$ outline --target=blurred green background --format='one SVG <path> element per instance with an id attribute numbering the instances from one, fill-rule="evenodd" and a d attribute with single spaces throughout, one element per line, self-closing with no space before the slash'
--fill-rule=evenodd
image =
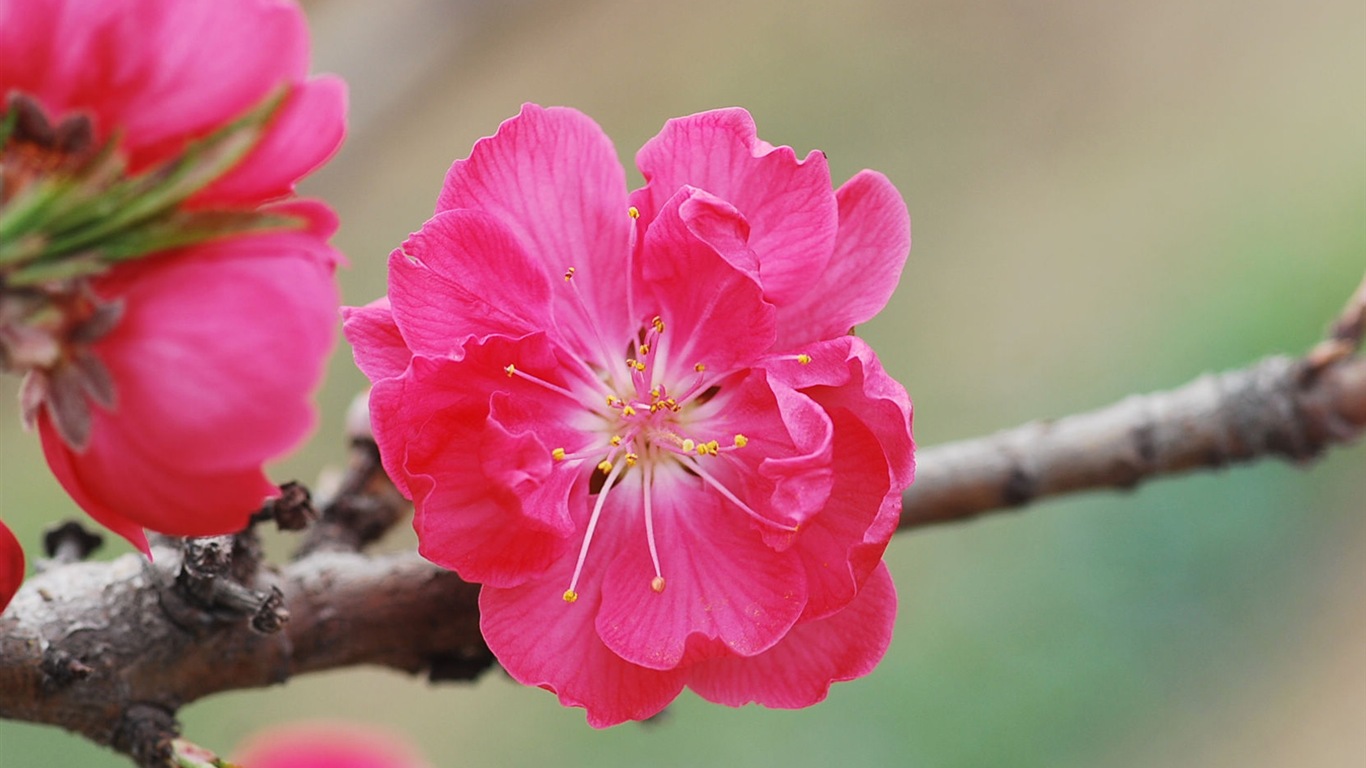
<path id="1" fill-rule="evenodd" d="M 827 151 L 837 182 L 868 166 L 887 173 L 910 204 L 915 243 L 899 292 L 878 319 L 861 330 L 915 398 L 917 440 L 924 446 L 1092 407 L 1312 344 L 1361 278 L 1366 258 L 1366 8 L 1359 0 L 1154 0 L 1128 3 L 908 0 L 821 2 L 501 2 L 319 0 L 309 3 L 317 68 L 350 78 L 354 122 L 346 149 L 304 188 L 338 207 L 350 268 L 341 277 L 347 303 L 363 303 L 384 292 L 384 256 L 429 214 L 446 167 L 527 101 L 577 106 L 614 137 L 625 163 L 667 118 L 718 106 L 747 106 L 768 142 Z M 900 535 L 887 555 L 902 598 L 898 632 L 884 664 L 869 678 L 836 686 L 825 704 L 801 712 L 717 708 L 686 693 L 661 723 L 596 732 L 548 693 L 519 687 L 495 673 L 475 685 L 431 685 L 390 672 L 358 670 L 299 678 L 282 688 L 218 696 L 183 711 L 187 736 L 224 752 L 262 725 L 295 718 L 360 720 L 391 727 L 416 742 L 437 766 L 802 766 L 1345 766 L 1366 752 L 1366 447 L 1357 445 L 1305 470 L 1277 463 L 1158 483 L 1133 494 L 1088 495 L 962 526 Z M 13 380 L 0 383 L 0 512 L 34 554 L 45 522 L 76 511 L 41 464 L 36 438 L 18 429 Z M 0 767 L 103 768 L 127 763 L 54 729 L 0 722 Z M 321 397 L 323 428 L 305 449 L 278 466 L 277 477 L 310 480 L 342 458 L 341 410 L 364 381 L 340 347 Z M 412 546 L 401 530 L 385 546 Z"/>

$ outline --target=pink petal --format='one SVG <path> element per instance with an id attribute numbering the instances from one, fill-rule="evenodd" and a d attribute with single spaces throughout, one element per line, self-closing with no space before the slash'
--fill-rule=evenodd
<path id="1" fill-rule="evenodd" d="M 733 706 L 754 702 L 774 708 L 801 708 L 817 703 L 826 697 L 831 683 L 854 679 L 868 674 L 882 658 L 890 642 L 895 617 L 896 597 L 894 586 L 885 566 L 880 564 L 854 600 L 846 608 L 828 618 L 800 623 L 778 644 L 764 653 L 750 658 L 735 657 L 706 660 L 688 669 L 688 685 L 701 696 L 711 701 Z"/>
<path id="2" fill-rule="evenodd" d="M 689 225 L 689 218 L 705 216 L 712 231 L 725 219 L 734 229 L 730 243 L 740 240 L 744 221 L 716 206 L 716 200 L 687 189 L 668 202 L 647 231 L 642 252 L 641 275 L 667 328 L 659 343 L 659 359 L 666 361 L 666 377 L 680 382 L 693 379 L 693 367 L 699 364 L 718 376 L 748 363 L 771 346 L 775 337 L 773 308 L 763 299 L 761 290 L 754 278 L 717 252 L 713 245 L 698 238 Z"/>
<path id="3" fill-rule="evenodd" d="M 363 307 L 342 307 L 344 335 L 352 346 L 357 366 L 373 381 L 400 376 L 407 367 L 412 355 L 393 319 L 389 298 L 385 296 Z"/>
<path id="4" fill-rule="evenodd" d="M 102 296 L 124 303 L 124 315 L 114 331 L 91 347 L 114 381 L 116 403 L 112 412 L 94 405 L 90 444 L 78 452 L 61 443 L 44 412 L 40 421 L 45 453 L 59 480 L 85 510 L 136 545 L 145 547 L 141 527 L 173 535 L 212 535 L 240 530 L 266 497 L 277 492 L 261 471 L 261 464 L 293 447 L 314 425 L 310 396 L 332 343 L 337 298 L 332 272 L 337 257 L 315 229 L 236 237 L 122 265 L 95 284 Z M 314 216 L 315 226 L 327 226 L 331 220 L 317 204 L 295 203 L 286 209 Z"/>
<path id="5" fill-rule="evenodd" d="M 22 549 L 14 534 L 0 520 L 0 611 L 1 613 L 17 591 L 23 580 L 25 572 L 25 561 Z"/>
<path id="6" fill-rule="evenodd" d="M 570 604 L 562 596 L 570 581 L 576 557 L 562 557 L 558 565 L 538 579 L 512 588 L 483 587 L 480 596 L 480 627 L 485 640 L 508 674 L 523 684 L 540 686 L 556 693 L 563 705 L 585 707 L 589 724 L 598 729 L 630 720 L 642 720 L 657 714 L 675 698 L 683 687 L 682 671 L 650 669 L 630 663 L 608 649 L 593 627 L 600 599 L 601 567 L 586 569 L 579 585 L 580 599 Z M 608 553 L 621 545 L 609 525 L 592 546 Z"/>
<path id="7" fill-rule="evenodd" d="M 802 621 L 830 615 L 848 604 L 880 559 L 890 539 L 899 511 L 900 493 L 890 493 L 887 462 L 872 431 L 846 409 L 837 409 L 830 414 L 835 426 L 834 484 L 821 511 L 803 526 L 797 551 L 806 569 L 810 596 Z M 885 518 L 892 526 L 879 523 Z"/>
<path id="8" fill-rule="evenodd" d="M 748 440 L 744 448 L 725 451 L 722 461 L 705 463 L 709 471 L 761 515 L 786 528 L 800 526 L 824 507 L 834 481 L 831 466 L 832 433 L 830 419 L 815 401 L 756 370 L 741 378 L 728 380 L 713 399 L 696 407 L 690 419 L 694 440 L 700 443 L 713 439 L 729 449 L 739 434 Z M 775 527 L 762 530 L 769 545 L 782 550 L 791 544 L 792 534 Z"/>
<path id="9" fill-rule="evenodd" d="M 566 537 L 572 530 L 568 504 L 569 489 L 578 479 L 578 471 L 551 459 L 552 448 L 566 444 L 573 451 L 584 438 L 559 420 L 573 411 L 570 399 L 502 371 L 508 363 L 531 371 L 553 372 L 553 354 L 542 334 L 515 342 L 499 337 L 468 345 L 461 361 L 415 358 L 403 377 L 379 381 L 371 394 L 372 421 L 386 467 L 411 493 L 416 506 L 415 522 L 423 555 L 472 581 L 509 587 L 540 572 L 567 549 Z"/>
<path id="10" fill-rule="evenodd" d="M 294 193 L 295 182 L 318 168 L 336 152 L 344 137 L 347 100 L 345 83 L 336 77 L 321 77 L 293 87 L 290 94 L 273 117 L 262 140 L 231 171 L 197 194 L 189 202 L 190 206 L 221 207 L 273 199 Z"/>
<path id="11" fill-rule="evenodd" d="M 791 148 L 771 146 L 758 139 L 752 117 L 742 109 L 724 109 L 672 120 L 637 153 L 637 163 L 648 184 L 633 197 L 642 212 L 642 220 L 648 221 L 685 185 L 699 188 L 734 205 L 749 223 L 751 231 L 748 241 L 757 257 L 765 298 L 779 305 L 793 300 L 809 290 L 813 277 L 824 272 L 836 239 L 837 210 L 825 157 L 816 151 L 800 162 Z"/>
<path id="12" fill-rule="evenodd" d="M 771 375 L 814 398 L 828 410 L 843 407 L 855 412 L 873 432 L 887 457 L 894 491 L 899 494 L 914 479 L 914 444 L 911 433 L 912 405 L 904 387 L 884 371 L 875 353 L 863 340 L 852 336 L 846 336 L 807 347 L 810 363 L 804 365 L 788 357 L 772 359 L 763 365 Z"/>
<path id="13" fill-rule="evenodd" d="M 672 669 L 683 661 L 691 639 L 708 648 L 720 647 L 745 657 L 757 654 L 777 643 L 799 617 L 805 604 L 806 587 L 803 569 L 794 554 L 774 551 L 764 543 L 751 519 L 697 479 L 680 473 L 657 474 L 652 488 L 654 529 L 666 589 L 659 593 L 651 589 L 655 573 L 648 552 L 640 502 L 629 503 L 633 519 L 615 521 L 621 548 L 605 574 L 601 606 L 596 623 L 597 632 L 609 649 L 630 662 L 656 669 Z"/>
<path id="14" fill-rule="evenodd" d="M 839 228 L 834 251 L 827 267 L 807 293 L 778 308 L 779 349 L 794 349 L 800 345 L 844 335 L 880 312 L 896 288 L 911 245 L 910 222 L 904 199 L 882 174 L 865 170 L 844 184 L 836 193 L 839 206 Z"/>
<path id="15" fill-rule="evenodd" d="M 338 293 L 332 276 L 335 254 L 314 231 L 290 231 L 232 238 L 121 266 L 95 286 L 103 296 L 124 302 L 124 314 L 115 331 L 92 347 L 115 380 L 118 418 L 129 426 L 122 435 L 147 455 L 174 456 L 174 464 L 190 475 L 241 469 L 285 453 L 313 428 L 315 417 L 310 399 L 334 340 Z"/>
<path id="16" fill-rule="evenodd" d="M 519 115 L 503 123 L 494 136 L 477 141 L 468 159 L 457 161 L 449 171 L 436 210 L 471 209 L 486 212 L 508 226 L 546 276 L 558 281 L 570 266 L 575 269 L 574 282 L 584 298 L 581 304 L 567 285 L 555 293 L 555 319 L 572 337 L 586 342 L 573 350 L 584 356 L 597 356 L 597 349 L 586 344 L 595 334 L 625 343 L 642 319 L 626 317 L 627 260 L 630 223 L 624 173 L 611 142 L 596 124 L 578 111 L 526 104 Z"/>
<path id="17" fill-rule="evenodd" d="M 390 298 L 394 317 L 408 346 L 416 353 L 437 356 L 452 355 L 468 338 L 492 335 L 519 336 L 545 329 L 550 315 L 551 294 L 550 281 L 524 249 L 514 234 L 496 218 L 480 211 L 457 210 L 438 213 L 389 257 Z"/>

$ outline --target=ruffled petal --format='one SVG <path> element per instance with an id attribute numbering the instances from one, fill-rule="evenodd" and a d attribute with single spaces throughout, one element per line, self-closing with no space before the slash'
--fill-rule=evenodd
<path id="1" fill-rule="evenodd" d="M 825 270 L 809 291 L 790 302 L 778 307 L 778 349 L 792 349 L 800 345 L 845 335 L 855 326 L 864 323 L 881 311 L 897 286 L 911 245 L 911 227 L 906 205 L 896 189 L 882 174 L 866 170 L 856 175 L 835 192 L 839 208 L 839 227 L 833 254 Z"/>
<path id="2" fill-rule="evenodd" d="M 487 643 L 508 674 L 523 684 L 539 686 L 557 693 L 562 705 L 585 707 L 589 725 L 600 728 L 631 720 L 643 720 L 658 713 L 679 694 L 684 683 L 681 670 L 656 670 L 632 664 L 611 651 L 598 636 L 594 626 L 601 599 L 602 566 L 586 568 L 578 586 L 581 597 L 573 603 L 563 600 L 563 592 L 570 582 L 576 558 L 570 554 L 536 580 L 511 588 L 483 587 L 480 594 L 480 629 Z M 590 555 L 618 550 L 625 545 L 619 528 L 605 525 L 594 539 Z M 579 510 L 579 525 L 586 524 L 588 501 L 584 483 L 576 487 L 575 508 Z"/>
<path id="3" fill-rule="evenodd" d="M 871 672 L 883 656 L 890 643 L 896 613 L 896 596 L 893 584 L 885 565 L 879 565 L 857 596 L 847 607 L 827 618 L 799 624 L 778 644 L 764 653 L 750 658 L 734 657 L 706 660 L 688 669 L 688 686 L 705 699 L 737 707 L 752 702 L 775 708 L 802 708 L 824 700 L 832 683 L 858 678 Z"/>
<path id="4" fill-rule="evenodd" d="M 453 164 L 438 200 L 437 211 L 474 208 L 502 221 L 522 243 L 524 251 L 539 262 L 544 275 L 557 280 L 571 267 L 575 268 L 574 285 L 584 298 L 576 298 L 571 287 L 556 291 L 554 316 L 581 356 L 599 358 L 599 346 L 591 342 L 598 336 L 624 347 L 642 318 L 627 318 L 627 261 L 630 226 L 624 172 L 610 141 L 592 120 L 575 110 L 526 104 L 519 115 L 503 123 L 495 135 L 476 142 L 469 158 Z"/>
<path id="5" fill-rule="evenodd" d="M 800 526 L 824 507 L 834 481 L 831 465 L 832 433 L 830 419 L 816 401 L 757 370 L 725 381 L 713 398 L 695 407 L 689 420 L 693 439 L 698 443 L 714 440 L 727 450 L 719 454 L 721 460 L 702 460 L 702 466 L 761 516 L 781 526 L 762 529 L 768 545 L 781 549 L 791 545 L 793 537 L 788 530 Z M 737 435 L 746 443 L 743 448 L 737 446 Z"/>
<path id="6" fill-rule="evenodd" d="M 415 501 L 415 523 L 423 555 L 473 581 L 501 586 L 515 585 L 544 570 L 569 547 L 566 538 L 573 530 L 568 504 L 569 489 L 577 479 L 576 469 L 553 461 L 549 441 L 576 449 L 581 434 L 560 422 L 562 417 L 573 412 L 569 398 L 502 371 L 507 364 L 546 372 L 553 379 L 553 354 L 543 334 L 517 341 L 496 337 L 467 346 L 462 360 L 415 358 L 403 377 L 378 381 L 370 397 L 375 435 L 388 472 Z"/>
<path id="7" fill-rule="evenodd" d="M 658 359 L 664 361 L 666 379 L 683 382 L 693 378 L 695 366 L 701 365 L 713 375 L 721 375 L 750 362 L 771 347 L 775 337 L 773 308 L 763 299 L 762 290 L 753 277 L 721 255 L 711 243 L 698 238 L 688 221 L 704 217 L 713 231 L 728 223 L 734 236 L 728 242 L 742 242 L 744 223 L 729 207 L 696 190 L 686 189 L 669 201 L 646 232 L 641 265 L 642 277 L 667 328 L 658 343 Z M 716 241 L 723 239 L 713 232 Z"/>
<path id="8" fill-rule="evenodd" d="M 514 337 L 545 329 L 551 302 L 550 282 L 513 233 L 499 220 L 481 211 L 457 210 L 438 213 L 389 257 L 389 292 L 393 315 L 408 346 L 418 354 L 441 356 L 453 354 L 467 339 L 497 334 Z"/>
<path id="9" fill-rule="evenodd" d="M 25 572 L 25 561 L 22 549 L 14 534 L 0 520 L 0 612 L 1 614 L 18 589 L 23 580 Z"/>
<path id="10" fill-rule="evenodd" d="M 788 303 L 808 291 L 813 277 L 824 272 L 836 240 L 838 214 L 826 160 L 822 153 L 813 152 L 800 162 L 790 147 L 774 147 L 758 139 L 753 119 L 746 110 L 735 108 L 712 111 L 672 120 L 637 153 L 637 163 L 648 184 L 633 197 L 645 220 L 649 222 L 684 185 L 699 188 L 734 205 L 750 224 L 748 243 L 755 253 L 765 297 L 775 304 Z"/>
<path id="11" fill-rule="evenodd" d="M 763 540 L 748 516 L 701 482 L 680 472 L 659 472 L 652 486 L 654 532 L 666 586 L 661 593 L 651 589 L 655 573 L 648 551 L 640 501 L 624 504 L 635 520 L 613 520 L 620 548 L 604 577 L 602 605 L 596 623 L 598 634 L 611 650 L 628 661 L 655 669 L 676 668 L 689 654 L 689 641 L 696 639 L 692 647 L 723 648 L 728 652 L 746 656 L 758 654 L 780 640 L 802 613 L 806 596 L 805 574 L 798 560 L 790 552 L 775 552 Z M 629 496 L 640 493 L 639 482 L 615 492 Z"/>

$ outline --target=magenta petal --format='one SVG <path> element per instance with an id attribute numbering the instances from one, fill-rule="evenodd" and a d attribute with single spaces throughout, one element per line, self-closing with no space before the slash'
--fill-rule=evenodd
<path id="1" fill-rule="evenodd" d="M 480 211 L 457 210 L 438 213 L 389 257 L 390 297 L 393 315 L 408 346 L 416 353 L 440 357 L 454 353 L 467 338 L 492 335 L 519 336 L 545 329 L 551 302 L 550 282 L 512 232 L 496 219 Z"/>
<path id="2" fill-rule="evenodd" d="M 865 322 L 881 311 L 896 288 L 911 245 L 910 221 L 905 203 L 896 189 L 882 174 L 865 170 L 840 187 L 836 194 L 839 206 L 839 228 L 833 254 L 826 269 L 808 292 L 791 302 L 778 307 L 779 349 L 793 349 L 801 345 L 848 334 L 851 328 Z"/>
<path id="3" fill-rule="evenodd" d="M 385 296 L 363 307 L 344 307 L 342 311 L 344 335 L 352 346 L 357 366 L 373 381 L 400 376 L 406 368 L 412 355 L 393 319 L 389 298 Z"/>
<path id="4" fill-rule="evenodd" d="M 654 478 L 654 530 L 666 586 L 662 592 L 652 590 L 653 570 L 641 521 L 616 521 L 626 535 L 604 578 L 602 604 L 596 623 L 598 634 L 610 649 L 630 662 L 657 669 L 678 667 L 694 637 L 708 647 L 723 647 L 734 654 L 755 655 L 777 643 L 799 617 L 807 599 L 804 571 L 792 552 L 775 552 L 764 542 L 747 516 L 698 480 L 679 473 Z M 644 513 L 638 502 L 628 505 L 635 516 Z"/>
<path id="5" fill-rule="evenodd" d="M 0 520 L 0 611 L 1 613 L 17 591 L 23 580 L 25 572 L 25 561 L 22 549 L 17 539 L 4 523 Z"/>
<path id="6" fill-rule="evenodd" d="M 684 673 L 678 670 L 657 670 L 635 665 L 615 654 L 600 640 L 594 628 L 599 592 L 600 570 L 589 569 L 580 584 L 581 598 L 570 604 L 561 597 L 572 573 L 574 561 L 572 556 L 538 580 L 511 588 L 483 587 L 480 594 L 480 627 L 486 642 L 508 674 L 523 684 L 539 686 L 557 693 L 562 705 L 585 707 L 589 725 L 600 728 L 631 720 L 642 720 L 657 714 L 682 691 Z M 595 544 L 611 546 L 607 540 Z"/>
<path id="7" fill-rule="evenodd" d="M 729 221 L 734 235 L 726 241 L 736 243 L 742 238 L 743 220 L 714 205 L 714 199 L 702 196 L 695 190 L 685 190 L 669 202 L 648 229 L 642 253 L 641 273 L 667 328 L 659 344 L 659 354 L 677 380 L 688 381 L 695 365 L 702 365 L 717 376 L 749 362 L 771 347 L 775 337 L 773 308 L 764 299 L 755 278 L 723 257 L 712 244 L 700 239 L 683 216 L 689 210 L 700 216 L 697 206 L 705 207 L 714 238 L 722 221 Z"/>
<path id="8" fill-rule="evenodd" d="M 320 77 L 295 87 L 274 116 L 263 138 L 232 170 L 195 195 L 190 201 L 191 205 L 222 207 L 272 199 L 291 194 L 297 181 L 319 167 L 335 153 L 344 136 L 347 100 L 345 83 L 336 77 Z"/>
<path id="9" fill-rule="evenodd" d="M 577 288 L 582 292 L 589 316 L 569 291 L 557 291 L 555 317 L 562 326 L 573 329 L 573 338 L 592 339 L 594 323 L 605 338 L 628 338 L 641 319 L 626 317 L 626 263 L 630 229 L 624 171 L 610 141 L 592 120 L 575 110 L 526 104 L 518 116 L 504 122 L 494 136 L 477 141 L 468 159 L 453 163 L 437 203 L 437 212 L 467 208 L 487 213 L 510 227 L 526 253 L 538 260 L 544 275 L 557 279 L 573 266 Z"/>
<path id="10" fill-rule="evenodd" d="M 718 658 L 704 661 L 688 669 L 688 686 L 707 700 L 732 706 L 755 702 L 773 708 L 798 708 L 812 705 L 826 698 L 831 683 L 858 678 L 871 672 L 883 656 L 890 643 L 896 613 L 896 596 L 893 584 L 885 565 L 879 564 L 856 597 L 847 607 L 827 618 L 802 623 L 793 628 L 781 642 L 766 652 L 752 658 Z"/>
<path id="11" fill-rule="evenodd" d="M 672 120 L 637 153 L 637 163 L 648 184 L 637 196 L 644 218 L 649 221 L 682 186 L 694 186 L 734 205 L 749 223 L 751 231 L 748 241 L 758 259 L 760 281 L 767 299 L 778 304 L 789 302 L 809 290 L 813 276 L 823 273 L 835 243 L 838 215 L 825 156 L 815 151 L 799 162 L 790 147 L 773 147 L 758 139 L 752 117 L 744 109 L 724 109 Z"/>
<path id="12" fill-rule="evenodd" d="M 92 347 L 115 381 L 118 419 L 129 425 L 121 434 L 148 455 L 175 456 L 174 464 L 190 475 L 257 465 L 292 448 L 312 427 L 315 419 L 310 399 L 334 340 L 337 300 L 331 248 L 311 232 L 290 231 L 216 241 L 171 255 L 122 265 L 96 287 L 103 295 L 124 303 L 124 314 L 115 331 Z"/>
<path id="13" fill-rule="evenodd" d="M 146 553 L 148 549 L 142 528 L 176 536 L 201 536 L 227 534 L 242 530 L 267 498 L 278 494 L 278 488 L 266 478 L 258 463 L 239 467 L 223 467 L 201 472 L 190 471 L 174 462 L 174 451 L 163 454 L 145 452 L 139 435 L 127 435 L 127 422 L 97 409 L 89 445 L 83 452 L 75 452 L 60 440 L 45 412 L 40 415 L 38 425 L 45 456 L 55 476 L 71 496 L 92 517 Z"/>

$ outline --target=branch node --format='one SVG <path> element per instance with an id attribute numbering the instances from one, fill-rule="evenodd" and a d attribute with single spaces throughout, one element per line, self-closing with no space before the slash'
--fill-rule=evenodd
<path id="1" fill-rule="evenodd" d="M 83 561 L 104 543 L 103 536 L 86 528 L 75 520 L 68 520 L 46 530 L 43 539 L 44 551 L 47 557 L 58 564 L 66 564 Z"/>
<path id="2" fill-rule="evenodd" d="M 313 506 L 310 492 L 307 487 L 296 481 L 289 481 L 280 486 L 281 496 L 268 500 L 252 518 L 253 524 L 274 520 L 278 529 L 282 531 L 300 531 L 319 518 L 319 513 Z"/>
<path id="3" fill-rule="evenodd" d="M 113 735 L 112 746 L 117 750 L 132 757 L 140 768 L 170 768 L 174 756 L 172 742 L 179 734 L 179 727 L 172 712 L 162 707 L 147 703 L 135 703 L 125 709 Z"/>
<path id="4" fill-rule="evenodd" d="M 44 688 L 50 692 L 64 688 L 75 682 L 88 678 L 95 670 L 80 659 L 66 651 L 55 647 L 49 647 L 44 652 L 40 664 L 40 668 L 44 675 Z"/>

